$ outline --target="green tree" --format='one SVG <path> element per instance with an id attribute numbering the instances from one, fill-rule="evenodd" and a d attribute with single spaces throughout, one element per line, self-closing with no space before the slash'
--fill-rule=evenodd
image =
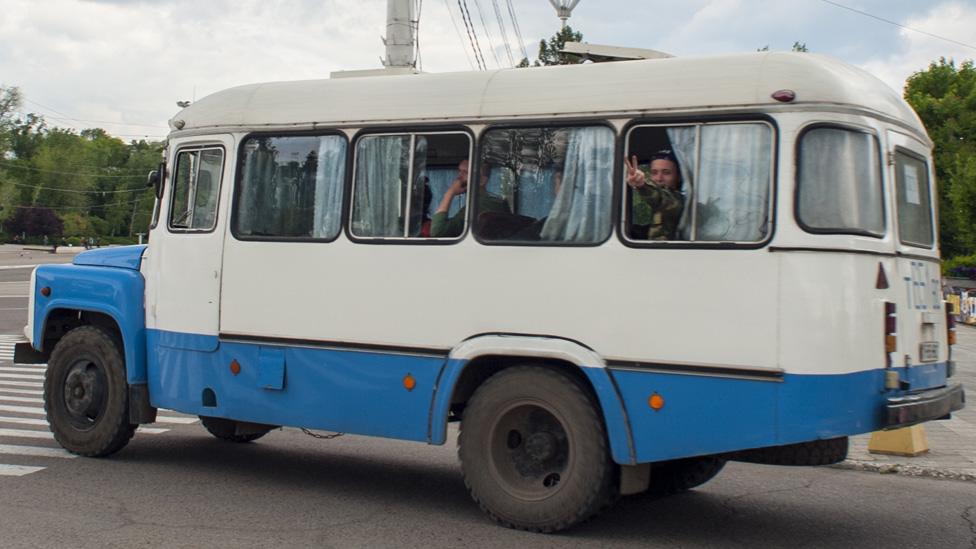
<path id="1" fill-rule="evenodd" d="M 564 54 L 560 53 L 566 42 L 581 42 L 583 38 L 582 33 L 574 30 L 567 24 L 547 40 L 540 40 L 537 60 L 531 66 L 544 66 L 557 65 L 578 64 L 580 61 Z M 524 58 L 517 67 L 526 67 L 530 66 L 528 58 Z"/>
<path id="2" fill-rule="evenodd" d="M 935 145 L 934 159 L 939 189 L 941 248 L 945 258 L 976 253 L 976 68 L 970 59 L 957 67 L 953 60 L 940 59 L 936 62 L 932 62 L 926 70 L 917 72 L 908 78 L 904 93 L 905 98 L 919 115 Z"/>

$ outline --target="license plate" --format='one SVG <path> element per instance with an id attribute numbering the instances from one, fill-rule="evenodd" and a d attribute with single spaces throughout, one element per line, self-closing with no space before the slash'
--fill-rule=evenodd
<path id="1" fill-rule="evenodd" d="M 920 345 L 920 362 L 933 362 L 938 360 L 939 350 L 939 342 L 922 342 Z"/>

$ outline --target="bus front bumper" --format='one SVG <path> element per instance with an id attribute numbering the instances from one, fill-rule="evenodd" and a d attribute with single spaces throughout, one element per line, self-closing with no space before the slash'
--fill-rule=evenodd
<path id="1" fill-rule="evenodd" d="M 947 418 L 950 413 L 962 409 L 965 405 L 965 394 L 961 385 L 957 384 L 941 388 L 887 399 L 886 408 L 886 429 L 900 428 L 931 420 Z"/>

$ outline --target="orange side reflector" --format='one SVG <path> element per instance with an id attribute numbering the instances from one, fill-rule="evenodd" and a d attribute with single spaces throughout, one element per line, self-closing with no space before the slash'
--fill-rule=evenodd
<path id="1" fill-rule="evenodd" d="M 405 389 L 411 392 L 416 386 L 416 380 L 411 374 L 407 374 L 403 379 L 402 383 Z"/>
<path id="2" fill-rule="evenodd" d="M 241 367 L 239 363 L 235 358 L 230 364 L 230 370 L 234 376 L 238 375 L 241 371 Z"/>
<path id="3" fill-rule="evenodd" d="M 897 351 L 897 336 L 889 334 L 885 336 L 885 348 L 887 353 L 891 353 Z"/>
<path id="4" fill-rule="evenodd" d="M 648 402 L 649 406 L 654 410 L 657 411 L 663 408 L 665 403 L 664 399 L 660 394 L 654 393 L 649 397 Z"/>
<path id="5" fill-rule="evenodd" d="M 949 330 L 947 335 L 948 345 L 955 345 L 956 343 L 956 334 L 955 330 Z"/>

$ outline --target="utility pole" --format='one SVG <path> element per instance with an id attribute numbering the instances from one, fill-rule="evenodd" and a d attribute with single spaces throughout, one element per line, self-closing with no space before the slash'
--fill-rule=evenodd
<path id="1" fill-rule="evenodd" d="M 551 5 L 555 8 L 558 17 L 562 22 L 562 26 L 564 29 L 567 25 L 567 21 L 571 15 L 573 10 L 581 0 L 549 0 Z"/>
<path id="2" fill-rule="evenodd" d="M 386 48 L 386 56 L 381 63 L 388 68 L 416 68 L 415 54 L 416 50 L 416 24 L 414 9 L 414 0 L 387 0 L 387 13 L 386 36 L 383 40 Z"/>

